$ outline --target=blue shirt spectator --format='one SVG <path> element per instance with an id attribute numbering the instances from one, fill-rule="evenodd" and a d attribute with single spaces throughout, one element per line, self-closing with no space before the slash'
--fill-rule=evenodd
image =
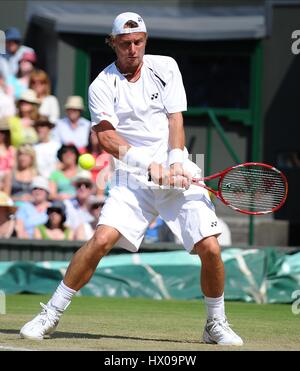
<path id="1" fill-rule="evenodd" d="M 6 54 L 2 58 L 6 59 L 8 63 L 8 73 L 13 75 L 17 74 L 19 66 L 19 62 L 25 52 L 34 52 L 33 49 L 23 45 L 21 45 L 21 34 L 18 29 L 14 27 L 10 27 L 5 31 L 6 41 Z"/>
<path id="2" fill-rule="evenodd" d="M 146 232 L 144 240 L 144 243 L 153 243 L 160 242 L 160 228 L 163 226 L 164 222 L 161 218 L 161 217 L 158 216 L 149 226 Z"/>
<path id="3" fill-rule="evenodd" d="M 48 198 L 50 191 L 48 181 L 47 179 L 40 176 L 38 176 L 33 179 L 31 186 L 32 202 L 25 202 L 20 205 L 16 214 L 16 221 L 18 228 L 18 238 L 33 238 L 34 232 L 35 227 L 41 224 L 45 224 L 48 219 L 47 210 L 50 205 Z"/>
<path id="4" fill-rule="evenodd" d="M 29 202 L 25 202 L 21 204 L 21 205 L 18 209 L 16 216 L 17 219 L 21 219 L 23 222 L 25 230 L 28 234 L 28 238 L 33 238 L 34 231 L 35 227 L 41 224 L 45 224 L 46 223 L 48 219 L 47 210 L 38 211 L 34 205 Z"/>

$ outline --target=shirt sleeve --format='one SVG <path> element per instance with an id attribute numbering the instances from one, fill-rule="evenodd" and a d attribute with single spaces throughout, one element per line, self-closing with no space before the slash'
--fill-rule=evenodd
<path id="1" fill-rule="evenodd" d="M 183 83 L 182 77 L 176 61 L 172 58 L 169 58 L 168 63 L 168 70 L 165 88 L 164 89 L 164 105 L 168 113 L 182 112 L 187 110 L 187 103 L 185 89 Z"/>
<path id="2" fill-rule="evenodd" d="M 22 219 L 20 220 L 26 221 L 28 217 L 28 203 L 25 202 L 17 209 L 16 216 L 17 219 Z"/>
<path id="3" fill-rule="evenodd" d="M 102 121 L 107 121 L 111 123 L 114 128 L 118 126 L 119 121 L 114 111 L 114 98 L 112 90 L 106 85 L 104 81 L 97 79 L 91 85 L 89 89 L 89 107 L 91 118 L 92 126 L 97 125 Z"/>

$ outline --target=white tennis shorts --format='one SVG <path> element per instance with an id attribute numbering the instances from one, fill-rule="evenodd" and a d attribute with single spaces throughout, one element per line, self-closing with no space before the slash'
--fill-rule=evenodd
<path id="1" fill-rule="evenodd" d="M 116 245 L 132 252 L 137 252 L 142 241 L 145 233 L 150 224 L 159 214 L 171 230 L 183 244 L 186 250 L 191 253 L 195 244 L 206 237 L 214 235 L 218 236 L 222 232 L 216 216 L 214 206 L 211 201 L 207 190 L 199 186 L 191 185 L 188 190 L 176 189 L 162 189 L 156 186 L 152 187 L 145 187 L 145 182 L 140 181 L 137 176 L 127 173 L 127 181 L 119 179 L 117 183 L 111 190 L 103 208 L 97 225 L 107 225 L 113 227 L 119 231 L 122 236 Z"/>

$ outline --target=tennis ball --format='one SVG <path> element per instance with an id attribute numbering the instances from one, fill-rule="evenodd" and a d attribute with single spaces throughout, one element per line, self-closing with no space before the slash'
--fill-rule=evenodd
<path id="1" fill-rule="evenodd" d="M 78 162 L 81 168 L 87 170 L 88 170 L 92 169 L 95 165 L 95 159 L 91 154 L 88 153 L 80 155 Z"/>

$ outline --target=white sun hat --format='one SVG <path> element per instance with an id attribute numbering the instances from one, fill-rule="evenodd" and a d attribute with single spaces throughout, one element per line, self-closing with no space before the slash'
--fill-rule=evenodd
<path id="1" fill-rule="evenodd" d="M 139 14 L 130 12 L 126 12 L 118 15 L 115 19 L 113 23 L 112 31 L 112 35 L 116 35 L 133 33 L 140 32 L 147 32 L 146 26 L 143 19 L 142 18 Z M 128 21 L 133 21 L 137 23 L 138 27 L 131 28 L 129 27 L 124 27 L 125 25 Z"/>

